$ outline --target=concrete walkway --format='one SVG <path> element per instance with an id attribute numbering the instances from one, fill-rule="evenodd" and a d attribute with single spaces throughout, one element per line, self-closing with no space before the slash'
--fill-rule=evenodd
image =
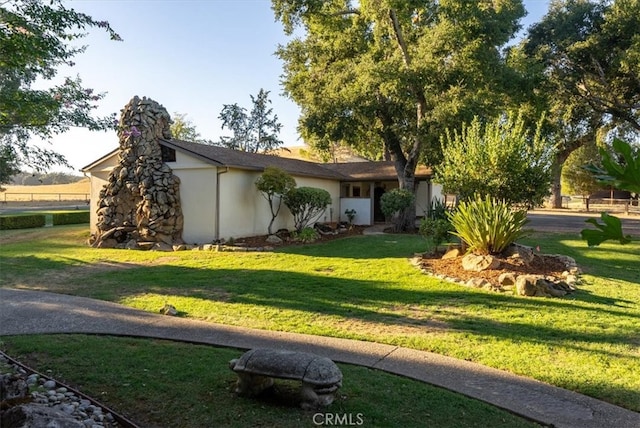
<path id="1" fill-rule="evenodd" d="M 386 371 L 442 387 L 483 401 L 546 425 L 558 427 L 593 428 L 613 427 L 620 428 L 640 428 L 640 414 L 576 393 L 533 380 L 473 363 L 436 354 L 376 343 L 289 333 L 248 329 L 160 315 L 137 310 L 112 303 L 84 298 L 43 292 L 9 289 L 0 289 L 0 335 L 44 334 L 51 333 L 78 333 L 132 336 L 167 339 L 243 349 L 266 347 L 312 352 L 339 362 L 359 365 Z"/>

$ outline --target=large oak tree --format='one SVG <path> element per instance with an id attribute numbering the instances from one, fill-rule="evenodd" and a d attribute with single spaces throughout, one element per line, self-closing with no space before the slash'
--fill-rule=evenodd
<path id="1" fill-rule="evenodd" d="M 394 160 L 400 187 L 415 192 L 415 170 L 420 161 L 432 164 L 440 161 L 439 138 L 446 128 L 458 128 L 462 122 L 471 120 L 473 116 L 491 117 L 504 106 L 507 91 L 504 84 L 510 80 L 501 49 L 519 29 L 519 20 L 525 13 L 521 0 L 482 0 L 470 2 L 455 0 L 361 0 L 357 2 L 346 0 L 272 0 L 276 18 L 282 22 L 286 33 L 295 36 L 288 44 L 279 48 L 278 54 L 285 64 L 283 83 L 285 91 L 301 108 L 300 131 L 307 142 L 322 149 L 336 142 L 345 143 L 372 157 L 383 157 Z M 404 216 L 404 229 L 413 229 L 414 205 Z"/>
<path id="2" fill-rule="evenodd" d="M 561 170 L 571 153 L 584 145 L 590 144 L 612 132 L 619 135 L 628 133 L 640 135 L 640 44 L 640 2 L 636 0 L 595 1 L 581 0 L 554 0 L 543 19 L 531 27 L 523 44 L 523 50 L 529 60 L 526 64 L 527 71 L 538 70 L 540 78 L 532 94 L 538 99 L 537 104 L 547 111 L 547 117 L 551 126 L 549 136 L 554 139 L 557 147 L 552 192 L 553 206 L 561 207 Z"/>

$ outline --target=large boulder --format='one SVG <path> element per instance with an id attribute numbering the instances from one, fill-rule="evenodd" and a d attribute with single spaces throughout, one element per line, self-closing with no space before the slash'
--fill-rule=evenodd
<path id="1" fill-rule="evenodd" d="M 496 257 L 489 255 L 478 255 L 471 253 L 469 253 L 462 258 L 462 266 L 464 270 L 478 272 L 490 269 L 498 269 L 500 266 L 500 261 Z"/>

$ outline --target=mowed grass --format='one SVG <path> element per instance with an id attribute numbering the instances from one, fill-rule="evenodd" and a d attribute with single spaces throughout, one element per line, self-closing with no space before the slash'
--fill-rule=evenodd
<path id="1" fill-rule="evenodd" d="M 640 404 L 640 241 L 627 245 L 607 244 L 591 249 L 575 235 L 536 235 L 525 242 L 547 253 L 565 254 L 575 258 L 585 271 L 578 291 L 562 299 L 527 298 L 466 288 L 424 275 L 407 261 L 411 254 L 427 250 L 424 239 L 409 235 L 356 236 L 319 245 L 292 247 L 270 253 L 243 253 L 187 252 L 165 253 L 88 249 L 83 242 L 87 236 L 84 228 L 53 229 L 51 234 L 21 240 L 18 235 L 2 244 L 0 251 L 3 286 L 39 289 L 103 299 L 154 312 L 167 303 L 175 305 L 181 316 L 246 327 L 367 340 L 440 353 L 528 376 L 638 411 Z"/>
<path id="2" fill-rule="evenodd" d="M 75 335 L 0 337 L 0 347 L 43 371 L 50 371 L 55 378 L 74 385 L 139 425 L 149 428 L 190 427 L 264 427 L 293 428 L 319 426 L 329 416 L 339 415 L 342 421 L 360 426 L 375 427 L 429 426 L 443 428 L 474 427 L 533 428 L 537 425 L 492 406 L 419 382 L 362 367 L 339 364 L 345 380 L 338 391 L 335 402 L 328 408 L 319 412 L 302 410 L 298 407 L 300 382 L 277 380 L 274 388 L 255 398 L 237 397 L 233 391 L 237 377 L 228 367 L 229 360 L 239 357 L 244 351 L 155 340 Z"/>

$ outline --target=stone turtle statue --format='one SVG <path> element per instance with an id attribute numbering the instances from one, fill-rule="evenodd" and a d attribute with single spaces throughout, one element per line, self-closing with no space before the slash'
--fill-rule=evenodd
<path id="1" fill-rule="evenodd" d="M 252 349 L 243 354 L 240 358 L 231 360 L 229 364 L 230 369 L 239 374 L 235 392 L 242 396 L 255 396 L 273 385 L 273 378 L 289 379 L 302 381 L 301 396 L 301 408 L 306 409 L 315 409 L 319 407 L 330 405 L 334 399 L 334 394 L 342 385 L 342 374 L 340 370 L 332 360 L 309 353 L 270 349 Z"/>

